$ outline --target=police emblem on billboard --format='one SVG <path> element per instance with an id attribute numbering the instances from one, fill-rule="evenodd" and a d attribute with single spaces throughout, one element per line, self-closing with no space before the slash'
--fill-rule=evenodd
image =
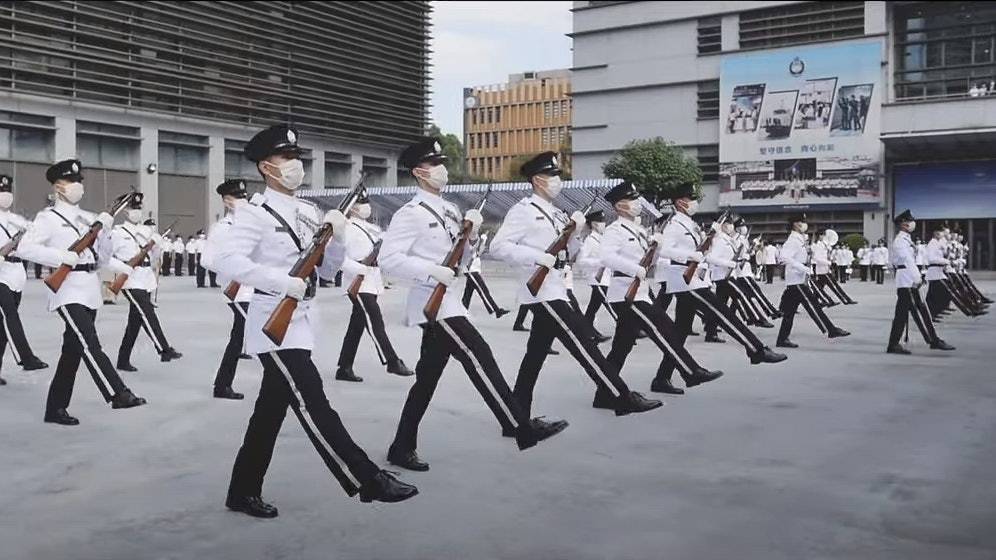
<path id="1" fill-rule="evenodd" d="M 288 129 L 287 134 L 287 138 L 288 142 L 292 143 L 296 143 L 296 136 L 294 132 L 292 130 Z"/>
<path id="2" fill-rule="evenodd" d="M 802 74 L 805 69 L 805 64 L 800 58 L 796 57 L 790 62 L 789 69 L 790 73 L 794 76 L 798 76 Z"/>

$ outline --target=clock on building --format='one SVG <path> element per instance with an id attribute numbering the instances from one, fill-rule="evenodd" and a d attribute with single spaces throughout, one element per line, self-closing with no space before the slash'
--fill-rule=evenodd
<path id="1" fill-rule="evenodd" d="M 478 103 L 477 99 L 473 96 L 469 96 L 465 98 L 464 103 L 466 108 L 471 109 L 476 107 Z"/>

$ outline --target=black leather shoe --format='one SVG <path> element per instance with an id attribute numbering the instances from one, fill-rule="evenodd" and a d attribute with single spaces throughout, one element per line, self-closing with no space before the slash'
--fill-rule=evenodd
<path id="1" fill-rule="evenodd" d="M 788 339 L 783 340 L 776 341 L 776 347 L 785 348 L 798 348 L 798 344 L 795 343 Z"/>
<path id="2" fill-rule="evenodd" d="M 608 393 L 601 390 L 597 391 L 592 404 L 593 408 L 600 409 L 615 410 L 616 404 L 614 397 Z"/>
<path id="3" fill-rule="evenodd" d="M 649 411 L 663 406 L 664 402 L 654 399 L 648 399 L 638 392 L 632 390 L 629 394 L 623 395 L 618 399 L 615 411 L 616 416 L 623 416 L 632 413 L 639 413 Z"/>
<path id="4" fill-rule="evenodd" d="M 837 302 L 831 302 L 827 303 L 823 306 L 828 308 L 833 307 L 839 305 L 839 303 Z"/>
<path id="5" fill-rule="evenodd" d="M 950 351 L 955 350 L 955 347 L 950 345 L 943 340 L 939 338 L 929 345 L 931 349 L 940 350 Z"/>
<path id="6" fill-rule="evenodd" d="M 686 387 L 690 388 L 705 383 L 715 380 L 723 376 L 723 372 L 719 370 L 711 371 L 704 368 L 699 368 L 694 374 L 685 379 Z"/>
<path id="7" fill-rule="evenodd" d="M 1 377 L 0 378 L 0 386 L 2 386 L 7 385 L 7 381 Z"/>
<path id="8" fill-rule="evenodd" d="M 395 375 L 402 376 L 410 376 L 415 375 L 413 371 L 409 369 L 403 361 L 398 359 L 387 364 L 387 372 Z"/>
<path id="9" fill-rule="evenodd" d="M 645 331 L 641 330 L 642 331 L 639 331 L 636 337 L 637 340 L 645 339 L 649 336 L 648 335 Z"/>
<path id="10" fill-rule="evenodd" d="M 363 378 L 358 376 L 354 374 L 352 368 L 340 367 L 336 370 L 335 378 L 336 380 L 352 382 L 362 382 Z"/>
<path id="11" fill-rule="evenodd" d="M 178 359 L 182 357 L 182 354 L 175 350 L 174 348 L 170 347 L 165 350 L 160 354 L 161 362 L 168 362 L 172 360 Z"/>
<path id="12" fill-rule="evenodd" d="M 778 319 L 782 318 L 784 314 L 780 311 L 776 311 L 772 314 L 772 318 Z"/>
<path id="13" fill-rule="evenodd" d="M 496 318 L 500 318 L 509 313 L 510 311 L 506 309 L 497 309 L 495 312 L 495 316 Z"/>
<path id="14" fill-rule="evenodd" d="M 413 497 L 418 494 L 418 490 L 415 486 L 403 482 L 395 478 L 393 474 L 384 470 L 380 470 L 371 481 L 361 487 L 359 491 L 360 501 L 366 503 L 376 501 L 388 503 L 400 502 Z"/>
<path id="15" fill-rule="evenodd" d="M 910 351 L 901 345 L 897 345 L 893 346 L 889 346 L 887 349 L 887 353 L 892 354 L 906 355 L 910 355 L 911 353 Z"/>
<path id="16" fill-rule="evenodd" d="M 75 426 L 79 424 L 79 420 L 73 416 L 69 415 L 66 409 L 59 409 L 57 410 L 46 414 L 44 418 L 44 422 L 70 426 Z"/>
<path id="17" fill-rule="evenodd" d="M 673 385 L 669 379 L 655 378 L 652 382 L 651 387 L 651 391 L 661 393 L 675 395 L 684 395 L 684 390 Z"/>
<path id="18" fill-rule="evenodd" d="M 690 331 L 689 334 L 689 336 L 700 336 L 701 333 L 693 331 Z"/>
<path id="19" fill-rule="evenodd" d="M 598 333 L 593 340 L 597 343 L 595 344 L 601 344 L 608 341 L 612 338 L 611 336 Z"/>
<path id="20" fill-rule="evenodd" d="M 859 302 L 857 302 L 853 300 L 849 300 L 844 302 L 845 305 L 855 305 Z"/>
<path id="21" fill-rule="evenodd" d="M 765 319 L 762 319 L 762 320 L 755 323 L 755 327 L 756 326 L 760 328 L 774 328 L 775 325 L 769 321 Z"/>
<path id="22" fill-rule="evenodd" d="M 560 355 L 559 351 L 553 350 L 555 349 L 550 348 L 547 353 L 549 355 L 555 356 Z"/>
<path id="23" fill-rule="evenodd" d="M 429 464 L 420 459 L 415 450 L 404 452 L 397 451 L 393 446 L 389 450 L 387 458 L 389 463 L 408 470 L 423 472 L 429 470 Z"/>
<path id="24" fill-rule="evenodd" d="M 828 335 L 830 339 L 849 336 L 851 333 L 840 328 L 832 329 Z"/>
<path id="25" fill-rule="evenodd" d="M 516 332 L 529 332 L 529 329 L 521 325 L 514 325 L 512 330 Z"/>
<path id="26" fill-rule="evenodd" d="M 762 350 L 751 355 L 750 358 L 751 364 L 770 363 L 777 363 L 787 359 L 786 355 L 772 351 L 769 347 L 765 346 Z"/>
<path id="27" fill-rule="evenodd" d="M 44 369 L 50 366 L 36 357 L 34 357 L 22 363 L 22 367 L 24 371 L 28 371 Z"/>
<path id="28" fill-rule="evenodd" d="M 570 424 L 565 420 L 559 420 L 547 421 L 542 417 L 537 417 L 530 420 L 530 424 L 533 430 L 540 431 L 551 431 L 555 430 L 557 432 L 562 431 Z M 502 428 L 502 436 L 510 438 L 515 437 L 517 432 L 514 429 Z"/>
<path id="29" fill-rule="evenodd" d="M 704 339 L 705 342 L 710 343 L 726 343 L 725 339 L 724 339 L 719 336 L 715 334 L 707 334 Z"/>
<path id="30" fill-rule="evenodd" d="M 261 496 L 236 496 L 228 495 L 224 506 L 233 511 L 244 513 L 250 516 L 260 518 L 274 518 L 278 516 L 278 511 L 276 507 L 263 501 Z"/>
<path id="31" fill-rule="evenodd" d="M 240 400 L 244 399 L 244 395 L 240 393 L 235 392 L 230 386 L 226 387 L 215 387 L 213 393 L 214 398 L 234 400 Z"/>
<path id="32" fill-rule="evenodd" d="M 139 370 L 129 362 L 121 362 L 119 361 L 116 366 L 117 371 L 135 372 Z"/>
<path id="33" fill-rule="evenodd" d="M 141 406 L 147 403 L 145 399 L 134 395 L 129 389 L 125 389 L 113 397 L 111 403 L 113 409 L 131 408 L 134 407 Z"/>
<path id="34" fill-rule="evenodd" d="M 530 419 L 530 425 L 524 426 L 519 426 L 516 436 L 517 445 L 520 450 L 525 450 L 534 446 L 539 442 L 549 438 L 563 431 L 568 425 L 567 421 L 550 422 L 546 422 L 539 418 Z"/>
<path id="35" fill-rule="evenodd" d="M 245 353 L 243 353 L 239 355 L 239 359 L 244 360 L 252 360 L 253 358 L 254 357 L 250 355 Z"/>

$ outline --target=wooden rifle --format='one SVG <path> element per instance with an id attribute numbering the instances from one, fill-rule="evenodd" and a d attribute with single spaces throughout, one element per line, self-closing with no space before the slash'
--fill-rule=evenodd
<path id="1" fill-rule="evenodd" d="M 132 268 L 138 267 L 148 256 L 155 244 L 155 240 L 151 239 L 140 248 L 139 252 L 128 261 L 127 265 Z M 123 287 L 130 274 L 118 274 L 109 288 L 111 292 L 117 295 Z M 170 234 L 173 228 L 176 224 L 178 220 L 174 220 L 174 222 L 166 229 L 162 235 L 164 237 Z"/>
<path id="2" fill-rule="evenodd" d="M 572 219 L 564 227 L 557 238 L 549 245 L 545 252 L 556 257 L 568 247 L 571 237 L 574 235 L 577 225 Z M 527 287 L 529 291 L 533 296 L 537 295 L 551 269 L 544 266 L 538 266 L 527 283 Z M 586 215 L 591 209 L 597 199 L 597 189 L 593 195 L 592 201 L 580 212 Z"/>
<path id="3" fill-rule="evenodd" d="M 95 221 L 84 234 L 71 245 L 67 250 L 80 254 L 93 246 L 103 226 L 101 222 Z M 64 282 L 74 267 L 62 263 L 55 271 L 46 278 L 44 282 L 52 292 L 58 292 Z M 108 208 L 108 212 L 112 217 L 117 215 L 133 198 L 137 193 L 133 190 L 116 198 L 112 205 Z"/>
<path id="4" fill-rule="evenodd" d="M 302 253 L 288 274 L 306 281 L 310 278 L 321 261 L 326 246 L 333 236 L 333 228 L 331 224 L 323 223 L 321 227 L 315 232 L 309 245 Z M 285 295 L 273 311 L 262 329 L 263 333 L 273 342 L 278 345 L 282 344 L 290 325 L 293 315 L 299 303 L 297 299 Z M 356 186 L 345 196 L 337 207 L 345 216 L 365 190 L 364 181 L 367 173 L 363 172 Z M 231 284 L 226 290 L 226 296 L 231 287 Z"/>
<path id="5" fill-rule="evenodd" d="M 444 258 L 442 265 L 455 271 L 463 257 L 464 252 L 472 233 L 473 223 L 466 219 L 462 222 L 460 232 L 451 249 Z M 431 322 L 435 322 L 447 289 L 446 284 L 438 283 L 431 294 L 423 310 L 423 315 Z M 478 211 L 482 211 L 491 192 L 490 185 L 487 191 L 475 207 Z"/>
<path id="6" fill-rule="evenodd" d="M 696 250 L 704 255 L 710 248 L 717 233 L 728 218 L 730 211 L 726 210 L 712 225 L 709 232 L 704 240 L 699 245 Z M 690 283 L 698 268 L 699 262 L 692 261 L 687 267 L 682 277 L 686 283 Z"/>
<path id="7" fill-rule="evenodd" d="M 360 263 L 367 267 L 376 267 L 379 254 L 383 242 L 382 239 L 378 239 L 371 251 Z M 365 277 L 362 273 L 355 276 L 346 292 L 352 297 L 357 297 L 358 294 Z"/>
<path id="8" fill-rule="evenodd" d="M 749 237 L 750 229 L 748 225 L 748 231 L 743 237 L 743 242 L 736 254 L 734 260 L 735 266 L 726 274 L 726 279 L 729 279 L 732 275 L 734 271 L 742 266 L 740 263 L 746 259 L 746 255 L 744 253 L 749 245 L 754 246 L 750 242 Z"/>
<path id="9" fill-rule="evenodd" d="M 0 259 L 5 258 L 11 254 L 16 249 L 27 230 L 23 229 L 17 232 L 3 247 L 0 247 Z"/>
<path id="10" fill-rule="evenodd" d="M 659 246 L 656 240 L 651 239 L 647 249 L 639 264 L 646 272 L 649 277 L 656 264 L 657 254 Z M 635 300 L 642 282 L 639 277 L 634 277 L 625 295 L 625 301 L 631 303 Z M 651 214 L 659 221 L 664 215 L 658 211 Z M 671 214 L 661 227 L 662 231 L 670 221 L 675 214 Z M 657 211 L 657 209 L 643 199 L 645 204 Z M 651 231 L 656 231 L 653 227 Z"/>

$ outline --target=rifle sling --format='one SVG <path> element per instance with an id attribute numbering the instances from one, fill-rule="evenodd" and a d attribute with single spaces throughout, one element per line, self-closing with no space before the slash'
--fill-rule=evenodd
<path id="1" fill-rule="evenodd" d="M 55 214 L 65 222 L 70 227 L 78 234 L 79 238 L 82 238 L 83 236 L 75 225 L 64 216 L 53 208 L 50 208 L 50 211 Z M 99 259 L 96 253 L 92 246 L 88 248 L 92 254 L 95 262 Z"/>

